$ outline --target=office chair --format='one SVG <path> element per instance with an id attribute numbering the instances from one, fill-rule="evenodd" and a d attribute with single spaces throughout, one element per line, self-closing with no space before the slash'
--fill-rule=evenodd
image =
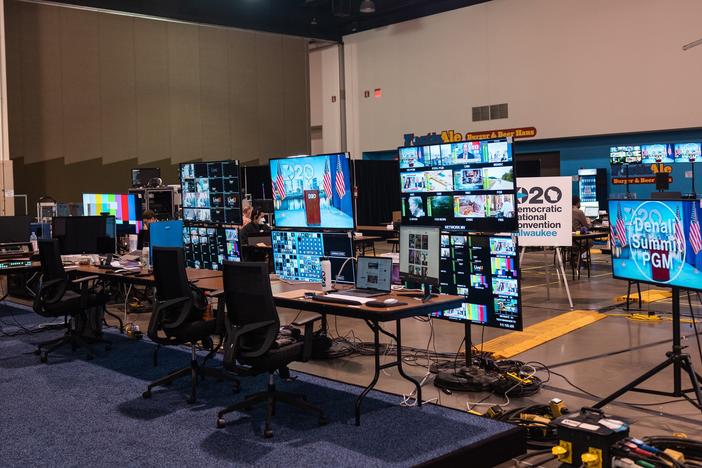
<path id="1" fill-rule="evenodd" d="M 110 342 L 101 338 L 102 333 L 99 329 L 101 319 L 94 313 L 90 315 L 89 310 L 99 308 L 104 311 L 108 297 L 103 294 L 97 294 L 88 287 L 91 281 L 98 279 L 97 275 L 70 280 L 64 269 L 59 250 L 59 241 L 55 239 L 38 241 L 41 264 L 41 278 L 39 288 L 33 302 L 33 310 L 41 316 L 54 318 L 63 316 L 67 330 L 63 337 L 45 342 L 39 343 L 35 354 L 39 355 L 41 362 L 47 363 L 49 353 L 64 345 L 70 344 L 73 351 L 79 346 L 88 350 L 87 359 L 92 359 L 95 354 L 91 344 L 102 343 L 106 345 L 106 351 L 111 348 Z M 90 326 L 95 336 L 90 336 L 91 331 Z"/>
<path id="2" fill-rule="evenodd" d="M 227 312 L 224 366 L 240 375 L 256 375 L 268 372 L 268 386 L 266 391 L 257 393 L 236 404 L 227 407 L 218 412 L 217 427 L 222 429 L 226 424 L 223 418 L 225 414 L 243 409 L 248 409 L 256 403 L 266 402 L 267 406 L 264 434 L 267 438 L 274 435 L 269 425 L 278 401 L 318 415 L 320 425 L 326 424 L 326 419 L 321 409 L 307 402 L 304 396 L 276 390 L 273 372 L 280 370 L 287 372 L 287 365 L 294 361 L 306 361 L 312 353 L 313 322 L 322 316 L 316 315 L 304 320 L 293 322 L 295 326 L 305 326 L 304 341 L 286 339 L 279 335 L 280 321 L 273 299 L 267 265 L 259 262 L 235 262 L 225 261 L 223 270 L 224 290 Z"/>
<path id="3" fill-rule="evenodd" d="M 182 368 L 148 385 L 148 389 L 142 394 L 143 398 L 150 398 L 154 387 L 167 385 L 182 377 L 190 375 L 192 384 L 190 397 L 186 401 L 191 404 L 196 401 L 197 378 L 211 377 L 221 380 L 227 379 L 234 382 L 236 392 L 240 385 L 236 378 L 223 370 L 205 367 L 206 360 L 217 351 L 212 345 L 211 336 L 217 334 L 217 319 L 204 320 L 203 315 L 207 306 L 207 300 L 199 289 L 192 286 L 187 279 L 183 249 L 179 248 L 153 247 L 153 264 L 156 287 L 156 303 L 153 310 L 147 333 L 150 339 L 158 345 L 154 353 L 154 365 L 157 365 L 157 354 L 161 345 L 172 346 L 191 344 L 191 359 L 190 366 Z M 200 364 L 195 353 L 198 341 L 211 348 L 211 354 Z"/>

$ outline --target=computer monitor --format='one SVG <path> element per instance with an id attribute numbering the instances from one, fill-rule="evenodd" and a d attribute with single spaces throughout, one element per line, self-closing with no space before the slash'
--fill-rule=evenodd
<path id="1" fill-rule="evenodd" d="M 281 279 L 314 282 L 322 282 L 321 258 L 329 258 L 331 265 L 332 279 L 340 283 L 353 283 L 355 275 L 353 261 L 346 261 L 354 256 L 353 245 L 350 233 L 345 232 L 295 231 L 272 230 L 272 248 L 275 272 Z M 342 272 L 341 267 L 346 264 Z"/>
<path id="2" fill-rule="evenodd" d="M 440 229 L 436 227 L 408 226 L 400 226 L 400 275 L 402 280 L 410 282 L 428 285 L 439 285 L 440 259 Z"/>
<path id="3" fill-rule="evenodd" d="M 148 230 L 149 234 L 149 245 L 150 253 L 149 258 L 153 259 L 153 247 L 183 247 L 183 220 L 173 220 L 171 221 L 163 221 L 151 223 Z"/>
<path id="4" fill-rule="evenodd" d="M 30 237 L 30 225 L 34 219 L 28 216 L 0 216 L 0 243 L 28 242 Z"/>
<path id="5" fill-rule="evenodd" d="M 97 216 L 108 214 L 115 217 L 117 224 L 130 225 L 131 227 L 122 228 L 120 234 L 131 233 L 138 233 L 141 228 L 142 221 L 142 211 L 141 200 L 134 194 L 99 194 L 83 193 L 83 213 L 87 216 Z"/>
<path id="6" fill-rule="evenodd" d="M 453 321 L 476 323 L 491 327 L 513 330 L 522 330 L 522 319 L 520 301 L 520 276 L 518 262 L 518 249 L 516 237 L 497 235 L 470 235 L 463 233 L 442 232 L 441 237 L 441 251 L 440 292 L 450 294 L 461 295 L 465 297 L 463 305 L 459 308 L 434 312 L 430 316 Z"/>
<path id="7" fill-rule="evenodd" d="M 286 158 L 270 160 L 270 171 L 273 191 L 275 223 L 276 227 L 326 229 L 354 229 L 352 185 L 349 155 L 345 153 L 333 154 Z"/>
<path id="8" fill-rule="evenodd" d="M 42 239 L 44 240 L 51 239 L 51 225 L 48 223 L 34 223 L 34 222 L 30 224 L 30 236 L 32 231 L 36 235 L 38 239 Z"/>
<path id="9" fill-rule="evenodd" d="M 62 255 L 81 254 L 99 254 L 116 253 L 116 224 L 114 216 L 70 216 L 68 217 L 52 217 L 52 235 L 59 240 L 60 251 Z"/>
<path id="10" fill-rule="evenodd" d="M 221 224 L 229 224 L 242 225 L 242 217 L 240 173 L 239 161 L 235 160 L 194 163 L 185 163 L 180 165 L 180 179 L 182 190 L 182 196 L 183 218 L 188 222 L 194 223 Z"/>
<path id="11" fill-rule="evenodd" d="M 640 164 L 642 161 L 642 150 L 640 145 L 632 145 L 630 146 L 618 146 L 610 148 L 610 164 L 614 165 L 621 164 Z"/>
<path id="12" fill-rule="evenodd" d="M 514 174 L 514 165 L 511 140 L 502 139 L 421 146 L 402 147 L 398 149 L 399 157 L 402 223 L 406 225 L 430 225 L 458 231 L 469 230 L 497 232 L 502 231 L 512 231 L 517 229 Z"/>
<path id="13" fill-rule="evenodd" d="M 379 291 L 390 292 L 392 281 L 392 258 L 386 257 L 368 257 L 362 256 L 358 257 L 357 264 L 356 287 L 362 289 L 370 289 Z"/>
<path id="14" fill-rule="evenodd" d="M 674 145 L 674 154 L 675 162 L 684 163 L 689 163 L 699 161 L 702 159 L 702 143 L 679 143 Z"/>
<path id="15" fill-rule="evenodd" d="M 161 177 L 160 172 L 160 168 L 132 168 L 131 171 L 132 187 L 135 188 L 142 187 L 146 187 L 152 179 Z"/>
<path id="16" fill-rule="evenodd" d="M 641 146 L 642 162 L 644 164 L 649 164 L 660 163 L 669 164 L 675 162 L 672 145 L 668 144 L 649 144 Z"/>
<path id="17" fill-rule="evenodd" d="M 221 270 L 223 261 L 240 261 L 241 258 L 237 227 L 231 226 L 195 225 L 186 223 L 183 227 L 182 233 L 187 267 L 206 269 Z"/>

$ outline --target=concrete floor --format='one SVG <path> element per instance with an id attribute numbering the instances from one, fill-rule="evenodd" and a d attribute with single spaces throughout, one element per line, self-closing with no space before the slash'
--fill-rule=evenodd
<path id="1" fill-rule="evenodd" d="M 604 319 L 514 357 L 523 361 L 538 361 L 568 378 L 572 383 L 597 396 L 605 396 L 661 362 L 670 348 L 672 329 L 669 319 L 654 323 L 633 321 L 621 316 L 609 316 Z M 695 438 L 702 438 L 702 414 L 687 402 L 665 403 L 676 398 L 630 393 L 604 408 L 609 415 L 625 418 L 631 423 L 633 436 L 664 435 L 681 432 Z M 522 302 L 524 325 L 528 326 L 570 310 L 565 290 L 551 270 L 548 293 L 544 263 L 551 266 L 552 254 L 545 256 L 540 252 L 530 252 L 525 255 L 522 265 Z M 575 309 L 602 309 L 615 304 L 614 298 L 626 293 L 626 282 L 611 279 L 609 255 L 593 255 L 592 277 L 573 281 L 568 270 L 568 278 Z M 456 353 L 463 338 L 463 325 L 440 320 L 430 322 L 408 319 L 403 321 L 403 345 L 424 349 L 429 347 L 440 352 Z M 373 370 L 373 358 L 369 356 L 354 356 L 332 360 L 297 363 L 292 368 L 316 375 L 363 386 L 369 384 Z M 561 377 L 553 374 L 540 392 L 529 398 L 511 400 L 506 408 L 547 402 L 554 397 L 560 397 L 572 411 L 590 405 L 597 400 L 572 386 Z M 455 393 L 448 395 L 438 390 L 429 378 L 423 386 L 423 398 L 445 406 L 466 410 L 467 403 L 482 401 L 497 404 L 506 404 L 504 397 L 482 393 Z M 362 320 L 330 317 L 329 329 L 332 336 L 353 336 L 364 341 L 372 341 L 372 333 Z M 382 373 L 376 389 L 400 395 L 411 393 L 413 386 L 399 376 L 395 368 Z M 473 326 L 473 339 L 478 349 L 482 332 L 486 341 L 505 333 L 504 331 Z M 650 380 L 649 388 L 672 389 L 672 370 Z M 643 308 L 669 315 L 671 308 L 670 299 L 647 305 Z M 702 366 L 693 336 L 684 342 L 701 374 Z M 425 367 L 404 366 L 408 373 L 421 380 L 428 372 Z M 280 309 L 281 323 L 288 323 L 298 315 L 298 311 Z M 145 329 L 149 314 L 133 314 L 129 317 Z M 617 354 L 571 364 L 567 362 L 622 350 Z M 697 315 L 702 318 L 702 306 L 697 298 L 693 296 L 693 306 Z M 692 324 L 682 324 L 682 335 L 694 335 Z M 668 340 L 666 343 L 629 351 L 635 347 Z M 686 296 L 683 297 L 682 313 L 689 315 Z M 609 314 L 623 314 L 622 309 L 612 309 Z M 634 408 L 624 403 L 642 404 L 646 407 Z M 546 380 L 548 373 L 540 371 L 539 376 Z M 287 290 L 301 286 L 283 285 Z M 433 330 L 432 342 L 428 343 L 432 326 Z M 485 411 L 485 405 L 476 408 Z M 642 291 L 649 287 L 642 284 Z"/>

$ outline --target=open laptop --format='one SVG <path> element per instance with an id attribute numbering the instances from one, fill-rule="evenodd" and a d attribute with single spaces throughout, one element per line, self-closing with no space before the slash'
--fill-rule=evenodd
<path id="1" fill-rule="evenodd" d="M 392 258 L 386 257 L 368 257 L 362 256 L 358 258 L 355 288 L 341 292 L 344 295 L 360 297 L 373 297 L 388 294 L 391 290 L 392 262 Z"/>

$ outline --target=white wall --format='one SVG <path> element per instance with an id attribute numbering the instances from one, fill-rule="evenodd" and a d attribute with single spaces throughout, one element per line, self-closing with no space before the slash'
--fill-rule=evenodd
<path id="1" fill-rule="evenodd" d="M 311 145 L 313 154 L 326 153 L 333 153 L 342 151 L 341 130 L 341 108 L 342 98 L 340 90 L 339 46 L 333 45 L 310 51 L 310 108 L 311 126 L 321 126 L 321 139 L 319 139 L 319 132 L 313 132 Z"/>
<path id="2" fill-rule="evenodd" d="M 357 157 L 363 151 L 390 149 L 401 145 L 403 133 L 424 134 L 445 129 L 474 131 L 535 125 L 540 139 L 544 138 L 693 127 L 702 126 L 702 46 L 683 52 L 681 46 L 702 37 L 702 0 L 495 0 L 481 4 L 345 37 L 348 139 L 349 149 Z M 508 102 L 510 118 L 472 123 L 471 107 Z M 382 98 L 372 98 L 374 88 L 382 88 Z M 372 97 L 363 98 L 367 89 Z"/>

